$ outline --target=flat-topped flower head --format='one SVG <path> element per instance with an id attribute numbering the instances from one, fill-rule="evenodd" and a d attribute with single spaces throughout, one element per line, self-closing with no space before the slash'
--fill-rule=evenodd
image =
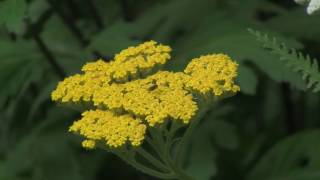
<path id="1" fill-rule="evenodd" d="M 94 148 L 97 141 L 103 142 L 109 147 L 117 148 L 123 145 L 127 142 L 134 146 L 140 145 L 144 139 L 145 134 L 146 130 L 146 125 L 142 124 L 140 119 L 136 119 L 128 115 L 116 115 L 110 111 L 96 110 L 91 110 L 89 111 L 85 111 L 82 115 L 83 117 L 79 120 L 73 123 L 69 130 L 70 131 L 81 135 L 87 139 L 82 142 L 83 147 L 88 148 Z"/>
<path id="2" fill-rule="evenodd" d="M 108 63 L 101 60 L 95 62 L 87 63 L 82 69 L 83 72 L 88 73 L 95 73 L 102 74 L 109 77 L 113 81 L 122 83 L 134 79 L 141 78 L 145 77 L 154 71 L 159 70 L 170 58 L 171 47 L 159 44 L 154 41 L 149 41 L 134 47 L 130 47 L 122 51 L 115 56 L 114 60 Z"/>
<path id="3" fill-rule="evenodd" d="M 83 117 L 77 121 L 70 127 L 70 131 L 78 134 L 86 138 L 82 143 L 83 147 L 91 149 L 95 147 L 98 142 L 103 142 L 109 147 L 116 148 L 128 144 L 135 146 L 139 146 L 143 141 L 145 137 L 147 128 L 153 127 L 157 127 L 166 121 L 173 121 L 173 123 L 189 124 L 197 113 L 199 109 L 198 104 L 199 102 L 197 98 L 202 96 L 207 97 L 206 95 L 224 97 L 223 94 L 234 94 L 240 90 L 239 86 L 235 85 L 234 80 L 237 75 L 237 64 L 230 59 L 227 55 L 221 54 L 215 54 L 203 56 L 192 60 L 183 72 L 177 72 L 161 71 L 158 69 L 170 59 L 170 47 L 156 44 L 153 40 L 134 47 L 130 47 L 116 55 L 113 61 L 107 62 L 100 60 L 88 63 L 82 67 L 82 74 L 77 74 L 69 77 L 59 83 L 56 89 L 52 94 L 52 100 L 62 103 L 70 103 L 83 105 L 90 104 L 89 109 L 82 114 Z"/>
<path id="4" fill-rule="evenodd" d="M 99 76 L 95 74 L 88 74 L 80 75 L 82 74 L 77 74 L 66 78 L 58 84 L 57 89 L 52 92 L 51 96 L 52 100 L 64 103 L 69 102 L 73 102 L 73 103 L 81 101 L 87 102 L 91 101 L 91 98 L 97 89 L 101 88 L 102 86 L 110 81 L 107 77 L 103 76 Z"/>
<path id="5" fill-rule="evenodd" d="M 100 89 L 93 95 L 93 101 L 96 106 L 103 106 L 109 109 L 116 111 L 120 110 L 140 117 L 146 120 L 150 126 L 163 123 L 167 119 L 171 119 L 180 120 L 187 124 L 191 118 L 197 111 L 197 107 L 196 103 L 193 99 L 193 95 L 183 88 L 188 76 L 182 73 L 175 73 L 164 71 L 159 71 L 159 72 L 146 78 L 128 82 L 123 84 L 113 84 Z"/>
<path id="6" fill-rule="evenodd" d="M 238 64 L 232 61 L 232 60 L 229 56 L 222 54 L 212 54 L 210 55 L 202 56 L 199 58 L 192 59 L 184 71 L 187 74 L 191 76 L 190 80 L 187 84 L 187 87 L 200 92 L 202 94 L 211 93 L 216 96 L 219 96 L 225 93 L 235 93 L 241 90 L 239 86 L 235 85 L 234 80 L 237 75 L 237 70 Z"/>
<path id="7" fill-rule="evenodd" d="M 138 77 L 149 75 L 152 70 L 157 70 L 161 67 L 171 58 L 170 55 L 171 49 L 169 46 L 159 45 L 154 41 L 149 41 L 135 47 L 130 47 L 122 51 L 118 54 L 116 54 L 113 65 L 116 70 L 113 75 L 114 78 L 118 80 L 124 78 L 128 75 L 133 78 Z"/>

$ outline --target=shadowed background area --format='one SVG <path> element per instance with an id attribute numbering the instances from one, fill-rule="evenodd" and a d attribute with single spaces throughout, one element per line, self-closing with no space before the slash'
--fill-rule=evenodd
<path id="1" fill-rule="evenodd" d="M 253 35 L 248 32 L 248 28 L 255 29 L 275 37 L 289 47 L 297 49 L 315 58 L 320 59 L 320 14 L 307 15 L 305 7 L 295 4 L 293 0 L 107 0 L 0 0 L 0 180 L 151 180 L 155 179 L 136 170 L 115 156 L 100 149 L 87 151 L 81 147 L 81 138 L 68 132 L 68 128 L 72 122 L 80 117 L 80 112 L 53 103 L 49 96 L 59 81 L 70 75 L 80 72 L 81 67 L 87 62 L 99 59 L 109 61 L 121 50 L 148 40 L 153 40 L 173 47 L 172 59 L 164 69 L 172 71 L 182 71 L 192 58 L 212 53 L 226 53 L 239 64 L 237 83 L 241 88 L 241 92 L 234 97 L 221 102 L 204 118 L 195 132 L 187 150 L 188 158 L 187 172 L 198 180 L 320 180 L 320 132 L 319 93 L 314 93 L 308 90 L 300 74 L 287 67 L 276 55 L 263 48 Z"/>

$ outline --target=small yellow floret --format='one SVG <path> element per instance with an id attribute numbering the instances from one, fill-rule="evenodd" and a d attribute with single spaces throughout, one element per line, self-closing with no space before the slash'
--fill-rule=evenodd
<path id="1" fill-rule="evenodd" d="M 84 148 L 91 149 L 95 148 L 96 144 L 97 143 L 93 140 L 84 140 L 83 142 L 82 140 L 82 145 Z"/>

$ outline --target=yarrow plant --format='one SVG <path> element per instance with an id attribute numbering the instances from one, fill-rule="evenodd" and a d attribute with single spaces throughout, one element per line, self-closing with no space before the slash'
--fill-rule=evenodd
<path id="1" fill-rule="evenodd" d="M 57 88 L 52 93 L 52 100 L 60 104 L 64 104 L 83 108 L 82 118 L 72 124 L 68 130 L 83 137 L 82 146 L 87 149 L 102 148 L 115 154 L 128 163 L 143 172 L 156 177 L 166 179 L 179 179 L 183 180 L 194 179 L 183 171 L 184 148 L 193 130 L 206 113 L 217 101 L 235 94 L 241 89 L 234 82 L 237 72 L 237 64 L 224 54 L 211 54 L 192 59 L 183 72 L 171 72 L 161 70 L 165 63 L 170 60 L 171 47 L 149 41 L 135 47 L 130 47 L 115 55 L 114 61 L 106 62 L 100 60 L 88 63 L 82 67 L 82 74 L 76 74 L 67 78 L 58 84 Z"/>

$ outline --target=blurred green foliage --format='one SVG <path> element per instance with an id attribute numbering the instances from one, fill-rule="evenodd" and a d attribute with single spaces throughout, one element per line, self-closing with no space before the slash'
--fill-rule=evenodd
<path id="1" fill-rule="evenodd" d="M 247 28 L 257 29 L 277 38 L 281 42 L 319 59 L 320 55 L 320 15 L 307 16 L 304 8 L 297 5 L 291 0 L 161 0 L 157 1 L 125 0 L 0 0 L 0 7 L 0 180 L 92 180 L 101 179 L 138 180 L 155 179 L 137 171 L 114 156 L 101 150 L 87 151 L 80 147 L 79 139 L 66 131 L 73 120 L 79 117 L 79 111 L 63 109 L 50 101 L 50 93 L 59 81 L 68 75 L 77 73 L 85 62 L 101 58 L 107 61 L 111 59 L 114 54 L 127 47 L 151 39 L 173 47 L 173 59 L 166 68 L 174 71 L 183 69 L 191 58 L 210 53 L 226 53 L 239 63 L 239 73 L 237 81 L 241 88 L 241 94 L 222 102 L 209 113 L 195 132 L 187 150 L 188 154 L 187 172 L 200 180 L 320 180 L 319 129 L 319 95 L 306 90 L 306 84 L 299 73 L 286 67 L 286 62 L 280 61 L 278 55 L 262 48 L 260 43 L 248 32 Z"/>

